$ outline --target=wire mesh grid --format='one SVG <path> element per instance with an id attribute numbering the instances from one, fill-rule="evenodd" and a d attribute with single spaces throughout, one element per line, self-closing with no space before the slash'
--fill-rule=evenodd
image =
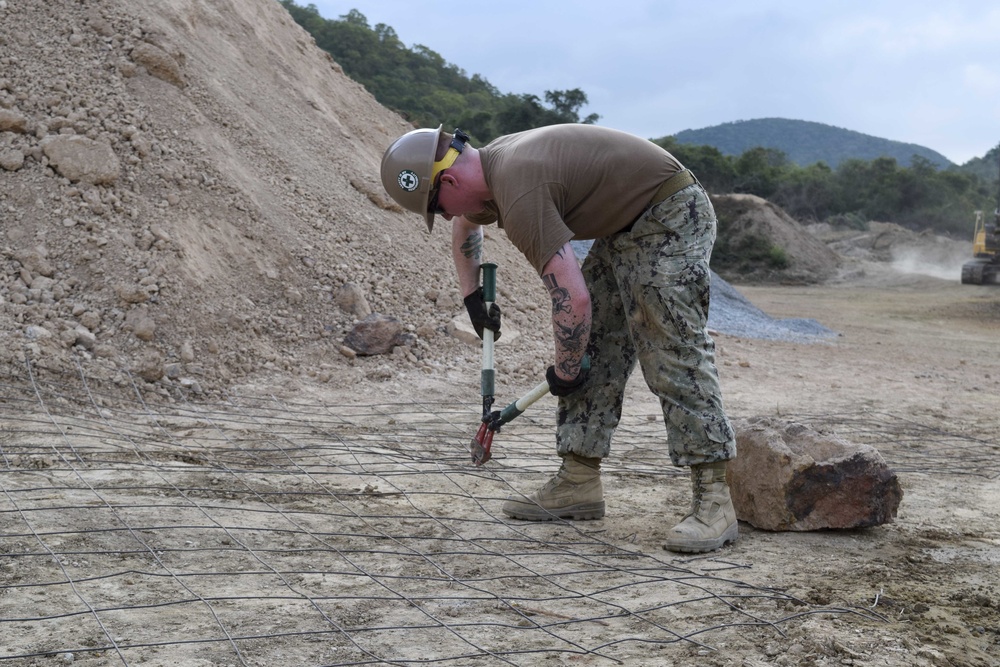
<path id="1" fill-rule="evenodd" d="M 440 403 L 333 405 L 234 395 L 218 401 L 189 402 L 182 394 L 153 402 L 137 389 L 130 399 L 94 391 L 85 375 L 56 384 L 39 382 L 30 365 L 12 370 L 0 385 L 0 636 L 4 637 L 0 659 L 35 665 L 60 654 L 80 664 L 215 664 L 219 665 L 534 664 L 541 658 L 576 655 L 622 663 L 631 652 L 684 644 L 709 650 L 727 630 L 753 628 L 777 634 L 800 617 L 879 619 L 866 609 L 818 607 L 793 598 L 772 584 L 746 581 L 747 565 L 712 555 L 686 559 L 608 536 L 602 522 L 515 522 L 499 513 L 500 502 L 513 489 L 553 471 L 548 409 L 533 410 L 503 428 L 501 452 L 484 468 L 471 466 L 467 445 L 478 421 L 477 406 Z M 606 472 L 652 488 L 679 474 L 651 443 L 662 439 L 662 422 L 625 420 L 616 434 L 615 462 Z M 976 450 L 978 442 L 903 422 L 916 445 L 893 448 L 902 465 L 956 472 L 954 458 L 938 447 L 930 460 L 923 446 L 948 438 L 948 449 Z M 901 425 L 883 414 L 860 419 L 826 415 L 803 418 L 821 424 L 835 423 L 875 440 Z"/>

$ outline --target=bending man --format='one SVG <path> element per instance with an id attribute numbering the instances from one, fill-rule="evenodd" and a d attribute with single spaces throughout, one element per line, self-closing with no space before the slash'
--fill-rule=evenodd
<path id="1" fill-rule="evenodd" d="M 661 402 L 672 463 L 691 468 L 692 502 L 689 513 L 667 533 L 665 548 L 685 552 L 709 552 L 737 539 L 738 527 L 726 479 L 726 462 L 735 456 L 735 434 L 723 408 L 712 340 L 706 330 L 710 290 L 709 260 L 716 233 L 716 215 L 705 190 L 673 156 L 646 139 L 593 125 L 569 124 L 545 127 L 502 137 L 476 150 L 459 129 L 452 135 L 437 129 L 419 129 L 401 136 L 385 152 L 381 168 L 384 188 L 401 206 L 424 216 L 429 231 L 437 214 L 452 222 L 453 254 L 462 293 L 477 330 L 496 325 L 483 307 L 478 287 L 483 225 L 497 223 L 536 270 L 551 295 L 555 356 L 546 376 L 553 394 L 559 397 L 556 443 L 562 465 L 554 478 L 529 495 L 508 498 L 501 509 L 509 516 L 520 520 L 597 519 L 606 514 L 599 465 L 609 454 L 612 435 L 620 420 L 626 383 L 638 361 L 648 386 Z M 581 268 L 569 241 L 591 239 L 595 241 Z"/>

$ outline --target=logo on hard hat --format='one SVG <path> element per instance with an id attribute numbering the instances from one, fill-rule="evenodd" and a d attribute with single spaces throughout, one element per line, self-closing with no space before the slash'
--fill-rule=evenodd
<path id="1" fill-rule="evenodd" d="M 397 180 L 400 188 L 407 192 L 414 192 L 419 186 L 419 179 L 415 172 L 411 170 L 404 170 L 399 173 Z"/>

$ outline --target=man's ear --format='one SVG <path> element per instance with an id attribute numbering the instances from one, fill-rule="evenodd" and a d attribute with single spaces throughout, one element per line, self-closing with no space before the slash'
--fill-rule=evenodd
<path id="1" fill-rule="evenodd" d="M 454 186 L 458 184 L 458 180 L 449 172 L 447 171 L 440 176 L 440 183 L 448 182 L 450 185 Z"/>

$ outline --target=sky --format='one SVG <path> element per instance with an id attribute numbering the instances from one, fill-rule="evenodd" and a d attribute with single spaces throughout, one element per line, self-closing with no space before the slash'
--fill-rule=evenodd
<path id="1" fill-rule="evenodd" d="M 470 75 L 480 74 L 502 93 L 533 94 L 544 100 L 545 90 L 583 89 L 590 103 L 579 114 L 599 113 L 598 124 L 653 138 L 734 121 L 776 117 L 817 122 L 935 150 L 960 165 L 1000 144 L 1000 3 L 995 0 L 692 0 L 505 0 L 450 2 L 439 0 L 295 0 L 300 6 L 314 4 L 324 18 L 337 19 L 356 8 L 373 27 L 381 23 L 393 28 L 404 46 L 424 45 Z"/>

